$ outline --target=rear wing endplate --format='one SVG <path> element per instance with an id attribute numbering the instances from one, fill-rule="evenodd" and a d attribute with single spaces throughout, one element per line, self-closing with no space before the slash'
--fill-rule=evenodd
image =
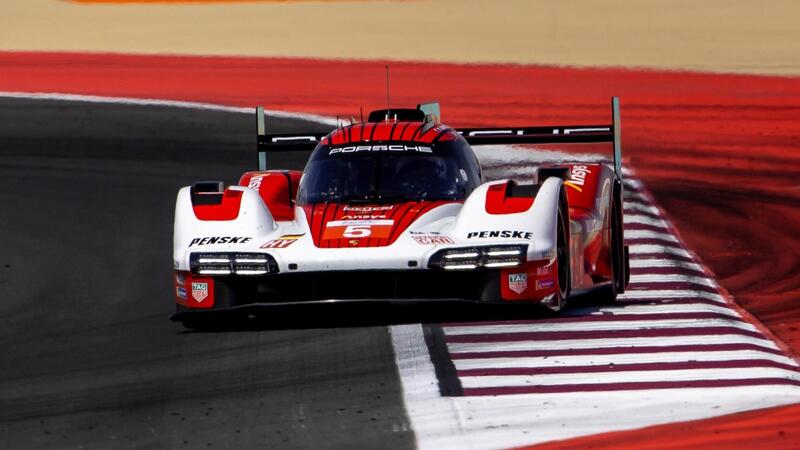
<path id="1" fill-rule="evenodd" d="M 260 106 L 256 108 L 258 162 L 259 170 L 262 171 L 267 169 L 267 153 L 272 152 L 298 151 L 309 152 L 313 150 L 322 138 L 329 133 L 280 134 L 266 134 L 266 129 L 264 108 Z"/>

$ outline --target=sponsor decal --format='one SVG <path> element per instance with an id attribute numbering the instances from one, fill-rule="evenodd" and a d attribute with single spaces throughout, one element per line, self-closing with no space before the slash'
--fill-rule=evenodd
<path id="1" fill-rule="evenodd" d="M 479 231 L 469 232 L 467 236 L 468 239 L 477 238 L 501 238 L 524 239 L 528 240 L 532 239 L 532 232 L 521 231 L 515 230 L 494 230 L 492 231 Z"/>
<path id="2" fill-rule="evenodd" d="M 192 282 L 192 297 L 199 303 L 206 299 L 208 296 L 208 282 Z"/>
<path id="3" fill-rule="evenodd" d="M 544 251 L 539 252 L 538 255 L 537 259 L 554 259 L 557 257 L 557 253 L 555 249 L 554 250 Z"/>
<path id="4" fill-rule="evenodd" d="M 387 215 L 381 214 L 348 214 L 341 217 L 341 219 L 346 220 L 378 219 L 385 219 Z"/>
<path id="5" fill-rule="evenodd" d="M 393 227 L 394 220 L 340 220 L 328 222 L 322 236 L 322 239 L 363 238 L 389 238 Z"/>
<path id="6" fill-rule="evenodd" d="M 244 244 L 248 242 L 253 239 L 250 237 L 236 237 L 225 236 L 221 237 L 208 237 L 196 238 L 192 239 L 189 246 L 197 246 L 217 244 Z"/>
<path id="7" fill-rule="evenodd" d="M 178 297 L 185 300 L 186 298 L 187 300 L 187 292 L 185 288 L 180 286 L 177 286 L 176 289 L 176 293 Z"/>
<path id="8" fill-rule="evenodd" d="M 359 213 L 368 213 L 384 211 L 389 211 L 393 209 L 395 205 L 375 206 L 353 206 L 347 205 L 343 207 L 343 211 L 347 211 Z"/>
<path id="9" fill-rule="evenodd" d="M 551 274 L 552 270 L 552 265 L 547 265 L 549 266 L 539 267 L 538 266 L 536 274 L 539 275 L 547 275 Z"/>
<path id="10" fill-rule="evenodd" d="M 248 183 L 248 188 L 258 191 L 260 188 L 264 175 L 258 175 L 251 178 Z"/>
<path id="11" fill-rule="evenodd" d="M 536 288 L 537 290 L 548 289 L 553 288 L 555 285 L 555 280 L 553 279 L 546 279 L 542 280 L 537 280 L 536 283 Z"/>
<path id="12" fill-rule="evenodd" d="M 296 241 L 304 235 L 302 234 L 297 234 L 295 235 L 283 235 L 276 239 L 271 240 L 262 245 L 260 248 L 285 248 L 291 245 Z"/>
<path id="13" fill-rule="evenodd" d="M 383 152 L 387 151 L 408 152 L 433 153 L 431 147 L 423 146 L 395 145 L 361 145 L 357 146 L 353 146 L 330 148 L 329 155 L 340 153 L 373 152 Z"/>
<path id="14" fill-rule="evenodd" d="M 417 232 L 412 234 L 411 236 L 418 244 L 423 245 L 434 245 L 455 244 L 454 240 L 448 236 L 437 233 L 421 233 Z"/>
<path id="15" fill-rule="evenodd" d="M 345 213 L 346 214 L 339 219 L 345 220 L 372 219 L 384 219 L 388 216 L 385 215 L 394 208 L 394 205 L 372 206 L 353 206 L 347 205 L 342 208 Z"/>
<path id="16" fill-rule="evenodd" d="M 509 288 L 514 292 L 518 294 L 522 294 L 527 288 L 527 273 L 518 273 L 516 274 L 509 274 L 508 277 Z"/>
<path id="17" fill-rule="evenodd" d="M 571 187 L 575 189 L 579 192 L 582 192 L 582 188 L 584 185 L 586 176 L 591 173 L 590 169 L 586 166 L 582 165 L 576 165 L 572 167 L 568 180 L 564 181 L 564 184 Z"/>

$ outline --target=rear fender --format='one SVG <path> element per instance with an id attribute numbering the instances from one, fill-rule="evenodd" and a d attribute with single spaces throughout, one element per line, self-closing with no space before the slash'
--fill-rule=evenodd
<path id="1" fill-rule="evenodd" d="M 295 201 L 302 172 L 298 171 L 274 170 L 269 171 L 246 172 L 240 179 L 238 184 L 257 191 L 277 221 L 290 221 L 295 219 Z"/>

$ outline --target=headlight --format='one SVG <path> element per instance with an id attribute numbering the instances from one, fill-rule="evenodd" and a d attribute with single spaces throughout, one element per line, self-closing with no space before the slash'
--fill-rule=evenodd
<path id="1" fill-rule="evenodd" d="M 499 245 L 479 247 L 455 248 L 441 250 L 435 253 L 429 260 L 429 267 L 450 270 L 467 270 L 479 268 L 493 268 L 514 267 L 524 264 L 527 259 L 527 244 L 518 244 L 514 245 Z"/>
<path id="2" fill-rule="evenodd" d="M 262 253 L 192 253 L 190 256 L 190 266 L 193 273 L 200 275 L 214 275 L 221 276 L 234 274 L 247 276 L 260 275 L 278 272 L 277 264 L 271 255 Z"/>

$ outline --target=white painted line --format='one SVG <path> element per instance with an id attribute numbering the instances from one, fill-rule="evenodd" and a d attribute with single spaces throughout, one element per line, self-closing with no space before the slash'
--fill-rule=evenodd
<path id="1" fill-rule="evenodd" d="M 624 234 L 626 240 L 647 239 L 658 239 L 671 242 L 678 243 L 679 241 L 673 234 L 669 233 L 663 233 L 647 230 L 625 230 Z"/>
<path id="2" fill-rule="evenodd" d="M 656 347 L 668 347 L 678 345 L 744 344 L 751 344 L 771 349 L 777 349 L 777 345 L 766 338 L 759 338 L 737 334 L 728 334 L 693 336 L 676 335 L 677 336 L 633 338 L 576 339 L 569 340 L 521 341 L 482 342 L 472 343 L 448 343 L 448 349 L 452 353 L 493 352 L 503 351 L 558 350 L 608 348 Z"/>
<path id="3" fill-rule="evenodd" d="M 735 351 L 694 351 L 651 353 L 636 353 L 601 355 L 557 355 L 544 357 L 494 358 L 459 359 L 453 360 L 457 370 L 462 370 L 496 368 L 542 368 L 596 366 L 628 364 L 633 364 L 718 361 L 759 360 L 766 360 L 797 367 L 797 363 L 790 358 L 770 353 L 753 350 L 737 350 Z"/>
<path id="4" fill-rule="evenodd" d="M 612 306 L 584 308 L 569 308 L 563 311 L 563 315 L 569 316 L 574 315 L 584 315 L 589 314 L 593 315 L 644 314 L 664 314 L 666 315 L 678 313 L 695 313 L 699 312 L 724 314 L 736 318 L 740 318 L 738 312 L 726 305 L 710 305 L 702 303 L 686 304 L 677 304 L 661 303 L 641 305 L 627 305 L 620 303 Z"/>
<path id="5" fill-rule="evenodd" d="M 617 298 L 622 301 L 629 300 L 665 299 L 675 299 L 696 297 L 710 300 L 724 304 L 726 303 L 725 299 L 719 294 L 702 291 L 675 289 L 649 289 L 647 290 L 626 290 L 625 294 L 620 294 Z"/>
<path id="6" fill-rule="evenodd" d="M 545 374 L 525 376 L 491 376 L 459 377 L 464 389 L 473 388 L 523 386 L 552 386 L 574 384 L 586 385 L 591 384 L 646 382 L 693 381 L 708 380 L 741 380 L 757 378 L 777 378 L 800 381 L 800 374 L 795 371 L 768 367 L 756 368 L 706 369 L 643 371 L 635 371 L 565 374 Z"/>
<path id="7" fill-rule="evenodd" d="M 685 249 L 678 247 L 664 245 L 650 244 L 636 244 L 630 246 L 630 251 L 631 255 L 643 255 L 654 254 L 656 255 L 664 253 L 670 254 L 686 258 L 693 258 L 691 254 Z"/>
<path id="8" fill-rule="evenodd" d="M 644 207 L 653 207 L 653 201 L 648 201 L 642 200 L 638 198 L 628 198 L 624 200 L 624 204 L 622 208 L 627 209 L 633 206 Z"/>
<path id="9" fill-rule="evenodd" d="M 678 274 L 668 274 L 664 275 L 660 274 L 651 275 L 645 274 L 632 274 L 630 277 L 630 285 L 637 284 L 667 282 L 682 282 L 705 286 L 713 288 L 717 288 L 718 286 L 714 280 L 704 276 L 693 276 Z"/>
<path id="10" fill-rule="evenodd" d="M 526 332 L 557 332 L 580 331 L 610 331 L 609 336 L 613 336 L 613 331 L 630 330 L 712 327 L 733 327 L 745 330 L 757 332 L 757 328 L 751 324 L 738 320 L 716 318 L 712 319 L 676 319 L 654 320 L 608 321 L 587 321 L 544 323 L 507 323 L 495 325 L 480 325 L 450 326 L 442 328 L 447 336 L 460 335 L 479 335 Z"/>
<path id="11" fill-rule="evenodd" d="M 624 214 L 624 225 L 636 224 L 640 224 L 663 228 L 664 229 L 669 229 L 669 224 L 666 220 L 660 219 L 655 219 L 649 216 L 644 215 L 628 214 Z"/>
<path id="12" fill-rule="evenodd" d="M 665 240 L 661 240 L 657 243 L 651 243 L 653 238 L 628 238 L 626 235 L 625 243 L 630 247 L 631 253 L 636 253 L 641 251 L 643 247 L 652 245 L 661 246 L 668 248 L 676 249 L 681 250 L 681 249 L 686 250 L 680 242 L 674 242 Z M 657 252 L 655 256 L 658 256 Z"/>
<path id="13" fill-rule="evenodd" d="M 654 202 L 652 198 L 648 195 L 644 193 L 630 190 L 625 190 L 623 200 L 626 204 L 629 201 L 637 201 L 648 204 L 653 204 Z"/>
<path id="14" fill-rule="evenodd" d="M 665 268 L 669 267 L 684 268 L 700 272 L 704 272 L 703 268 L 700 264 L 676 260 L 652 258 L 654 259 L 630 259 L 630 268 Z"/>
<path id="15" fill-rule="evenodd" d="M 664 423 L 689 421 L 749 410 L 800 402 L 800 388 L 792 386 L 769 385 L 706 389 L 683 389 L 514 395 L 494 397 L 488 396 L 471 397 L 456 399 L 456 406 L 460 413 L 460 433 L 470 436 L 467 447 L 458 447 L 462 442 L 451 443 L 447 436 L 435 432 L 435 426 L 417 434 L 418 441 L 424 449 L 486 449 L 509 448 L 613 431 L 640 428 Z"/>
<path id="16" fill-rule="evenodd" d="M 33 93 L 19 92 L 0 92 L 0 97 L 26 99 L 64 101 L 72 101 L 109 104 L 119 104 L 145 106 L 157 106 L 216 111 L 234 113 L 255 114 L 255 107 L 235 107 L 203 102 L 197 102 L 157 99 L 148 99 L 125 97 L 118 97 L 61 93 L 55 93 L 37 92 Z M 274 117 L 287 118 L 310 121 L 333 126 L 337 125 L 335 118 L 312 114 L 269 110 L 265 110 L 265 114 Z"/>
<path id="17" fill-rule="evenodd" d="M 625 174 L 624 173 L 625 177 L 623 180 L 623 185 L 627 188 L 635 189 L 639 190 L 644 188 L 644 184 L 641 180 L 634 178 L 630 178 L 630 174 Z"/>
<path id="18" fill-rule="evenodd" d="M 625 201 L 623 209 L 627 209 L 646 213 L 660 217 L 662 216 L 660 209 L 656 207 L 649 203 L 645 204 L 640 203 L 636 202 Z"/>
<path id="19" fill-rule="evenodd" d="M 462 418 L 454 400 L 441 396 L 434 367 L 424 339 L 424 334 L 420 324 L 398 325 L 389 327 L 401 384 L 405 408 L 419 448 L 437 448 L 430 446 L 432 438 L 441 437 L 446 439 L 448 448 L 471 448 L 469 437 L 461 426 Z"/>

